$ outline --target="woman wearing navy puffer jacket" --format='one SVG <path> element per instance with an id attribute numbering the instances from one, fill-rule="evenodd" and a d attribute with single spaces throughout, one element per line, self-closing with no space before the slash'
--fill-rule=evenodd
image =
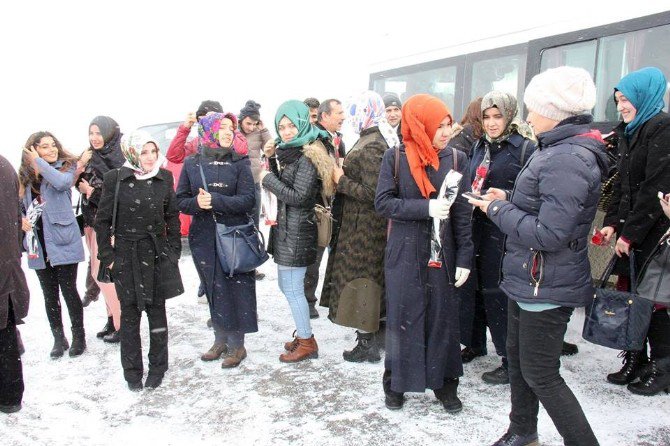
<path id="1" fill-rule="evenodd" d="M 519 446 L 537 444 L 537 419 L 540 401 L 567 445 L 598 445 L 597 440 L 578 401 L 559 373 L 563 339 L 574 308 L 583 306 L 594 295 L 587 249 L 590 227 L 596 212 L 603 175 L 607 173 L 607 159 L 599 132 L 590 130 L 591 117 L 590 111 L 595 104 L 596 92 L 591 76 L 583 68 L 561 67 L 543 72 L 532 79 L 525 91 L 524 99 L 529 111 L 527 119 L 538 136 L 538 147 L 519 174 L 510 197 L 500 189 L 489 189 L 483 200 L 472 200 L 507 237 L 500 288 L 509 296 L 507 346 L 512 406 L 508 431 L 494 445 Z"/>

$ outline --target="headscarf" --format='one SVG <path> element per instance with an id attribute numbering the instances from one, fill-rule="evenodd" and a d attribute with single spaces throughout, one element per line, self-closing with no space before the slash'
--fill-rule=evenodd
<path id="1" fill-rule="evenodd" d="M 120 142 L 122 135 L 119 125 L 115 120 L 107 116 L 98 116 L 93 119 L 89 125 L 89 129 L 93 124 L 98 127 L 104 141 L 104 145 L 100 150 L 96 150 L 91 145 L 92 155 L 89 165 L 90 169 L 96 172 L 101 179 L 108 171 L 122 166 L 125 160 L 120 149 Z"/>
<path id="2" fill-rule="evenodd" d="M 432 142 L 441 122 L 448 117 L 453 121 L 453 117 L 445 104 L 436 97 L 426 94 L 419 94 L 413 96 L 406 101 L 402 108 L 401 125 L 403 140 L 411 173 L 422 195 L 427 199 L 435 189 L 429 179 L 425 170 L 427 166 L 432 166 L 435 170 L 439 170 L 439 159 L 438 154 L 439 150 L 433 147 Z"/>
<path id="3" fill-rule="evenodd" d="M 164 163 L 165 159 L 156 140 L 147 132 L 142 130 L 136 130 L 129 135 L 125 135 L 121 140 L 121 150 L 126 161 L 123 166 L 132 169 L 137 180 L 142 180 L 154 177 Z M 147 171 L 141 166 L 140 155 L 144 145 L 151 142 L 155 145 L 158 151 L 156 162 L 151 171 Z"/>
<path id="4" fill-rule="evenodd" d="M 222 148 L 219 141 L 219 130 L 223 119 L 227 118 L 231 120 L 233 124 L 234 133 L 233 137 L 232 148 L 238 155 L 247 155 L 248 151 L 247 140 L 237 129 L 237 117 L 231 112 L 223 113 L 212 113 L 201 118 L 198 125 L 199 144 L 202 148 L 218 150 Z"/>
<path id="5" fill-rule="evenodd" d="M 499 137 L 492 139 L 488 134 L 484 133 L 486 140 L 490 143 L 496 143 L 507 139 L 513 133 L 517 133 L 525 138 L 533 140 L 535 139 L 533 132 L 530 126 L 517 117 L 518 109 L 518 103 L 516 98 L 512 95 L 508 93 L 499 91 L 491 91 L 484 96 L 481 103 L 482 121 L 484 111 L 495 106 L 500 111 L 503 116 L 505 124 L 505 129 Z"/>
<path id="6" fill-rule="evenodd" d="M 285 143 L 278 137 L 275 141 L 278 149 L 293 148 L 299 148 L 314 141 L 319 138 L 329 138 L 330 136 L 327 131 L 318 128 L 310 123 L 309 116 L 309 109 L 302 101 L 294 100 L 290 100 L 281 104 L 278 109 L 275 116 L 275 130 L 279 136 L 279 121 L 285 116 L 298 128 L 298 134 L 290 141 Z"/>
<path id="7" fill-rule="evenodd" d="M 627 124 L 624 131 L 625 136 L 629 137 L 633 135 L 638 128 L 661 111 L 665 107 L 664 98 L 667 87 L 667 81 L 661 70 L 655 67 L 647 67 L 630 73 L 622 78 L 617 85 L 614 90 L 619 91 L 629 100 L 636 109 L 636 115 L 633 121 Z"/>
<path id="8" fill-rule="evenodd" d="M 353 99 L 347 109 L 348 117 L 355 133 L 359 134 L 366 129 L 377 126 L 380 132 L 390 148 L 399 145 L 399 139 L 397 134 L 386 120 L 385 115 L 385 108 L 383 99 L 379 94 L 373 91 L 364 91 L 357 97 Z"/>

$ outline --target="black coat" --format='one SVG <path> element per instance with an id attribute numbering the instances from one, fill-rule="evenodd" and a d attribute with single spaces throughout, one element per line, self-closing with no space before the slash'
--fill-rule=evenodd
<path id="1" fill-rule="evenodd" d="M 189 244 L 197 271 L 204 286 L 210 307 L 210 311 L 214 325 L 224 330 L 248 333 L 257 331 L 257 311 L 254 272 L 234 275 L 230 277 L 222 269 L 218 259 L 216 245 L 216 222 L 231 226 L 236 226 L 248 223 L 255 201 L 255 188 L 249 157 L 232 153 L 218 160 L 199 154 L 186 158 L 177 189 L 177 197 L 180 211 L 193 217 L 189 233 Z M 212 196 L 212 210 L 202 210 L 197 203 L 197 197 L 200 188 L 204 188 L 200 170 L 201 164 L 209 191 Z"/>
<path id="2" fill-rule="evenodd" d="M 473 133 L 473 129 L 471 125 L 465 125 L 461 131 L 457 135 L 450 139 L 448 146 L 450 148 L 455 148 L 469 155 L 472 149 L 474 144 L 478 141 L 475 137 Z"/>
<path id="3" fill-rule="evenodd" d="M 391 389 L 400 392 L 442 388 L 445 378 L 453 378 L 462 375 L 462 365 L 460 355 L 458 301 L 453 286 L 456 267 L 470 268 L 473 253 L 470 218 L 472 208 L 460 194 L 469 188 L 468 182 L 462 180 L 456 202 L 452 205 L 449 218 L 442 225 L 441 235 L 443 264 L 440 269 L 428 267 L 433 219 L 429 217 L 429 200 L 423 197 L 411 174 L 404 148 L 401 144 L 397 189 L 394 179 L 395 162 L 395 149 L 388 149 L 384 154 L 376 192 L 375 207 L 378 213 L 392 221 L 384 257 L 387 325 L 385 366 L 392 374 Z M 446 175 L 453 166 L 453 151 L 447 147 L 439 153 L 440 166 L 437 171 L 427 167 L 429 180 L 438 191 Z M 457 151 L 458 169 L 462 174 L 467 168 L 467 159 L 464 153 Z"/>
<path id="4" fill-rule="evenodd" d="M 138 180 L 131 169 L 123 167 L 112 170 L 105 174 L 103 188 L 94 228 L 96 233 L 98 248 L 98 257 L 101 262 L 101 267 L 106 267 L 113 262 L 112 274 L 119 299 L 123 305 L 134 303 L 142 310 L 145 304 L 155 304 L 184 292 L 178 265 L 181 250 L 180 223 L 173 186 L 173 177 L 169 171 L 162 169 L 153 178 Z M 114 246 L 112 246 L 110 229 L 112 224 L 115 190 L 118 178 L 119 184 L 116 224 L 114 235 Z"/>
<path id="5" fill-rule="evenodd" d="M 615 181 L 612 198 L 603 225 L 615 227 L 619 237 L 623 236 L 631 242 L 636 256 L 636 265 L 639 269 L 670 225 L 670 221 L 663 213 L 657 197 L 657 192 L 670 193 L 670 115 L 662 111 L 650 119 L 639 128 L 629 140 L 622 134 L 626 123 L 622 123 L 616 129 L 619 136 L 618 143 L 619 158 L 617 165 L 620 177 Z M 617 264 L 617 274 L 628 274 L 629 268 L 627 258 Z"/>

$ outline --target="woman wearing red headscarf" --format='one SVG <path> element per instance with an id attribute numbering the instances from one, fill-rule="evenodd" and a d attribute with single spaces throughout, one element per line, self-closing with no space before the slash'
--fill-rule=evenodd
<path id="1" fill-rule="evenodd" d="M 431 388 L 448 412 L 459 412 L 463 407 L 457 395 L 458 379 L 463 373 L 460 355 L 458 303 L 454 290 L 467 280 L 473 253 L 470 222 L 471 208 L 460 193 L 468 188 L 464 181 L 460 187 L 452 206 L 446 198 L 437 198 L 437 192 L 451 169 L 462 173 L 467 167 L 467 158 L 464 153 L 445 148 L 451 136 L 453 119 L 446 105 L 437 98 L 422 94 L 411 97 L 403 106 L 401 123 L 403 142 L 398 152 L 399 158 L 396 166 L 396 150 L 388 149 L 383 158 L 375 199 L 377 213 L 391 219 L 385 256 L 386 304 L 387 323 L 385 368 L 383 383 L 387 409 L 400 409 L 404 401 L 404 392 L 422 392 Z M 441 244 L 439 264 L 431 262 L 431 236 L 434 218 L 441 219 L 439 240 Z"/>

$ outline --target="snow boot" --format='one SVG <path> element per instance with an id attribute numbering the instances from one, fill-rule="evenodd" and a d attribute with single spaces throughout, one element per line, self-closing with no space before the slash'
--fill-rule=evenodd
<path id="1" fill-rule="evenodd" d="M 495 442 L 492 446 L 535 446 L 539 445 L 538 434 L 536 433 L 525 435 L 521 435 L 509 432 L 506 432 L 499 440 Z"/>
<path id="2" fill-rule="evenodd" d="M 247 352 L 244 346 L 234 349 L 228 349 L 224 356 L 224 359 L 221 365 L 222 368 L 233 368 L 238 366 L 247 356 Z"/>
<path id="3" fill-rule="evenodd" d="M 399 410 L 403 407 L 405 398 L 403 393 L 391 390 L 391 373 L 389 370 L 385 370 L 382 379 L 385 396 L 385 406 L 390 410 Z"/>
<path id="4" fill-rule="evenodd" d="M 106 324 L 101 331 L 96 334 L 96 337 L 101 339 L 110 334 L 114 332 L 114 328 L 113 319 L 110 315 Z"/>
<path id="5" fill-rule="evenodd" d="M 466 347 L 461 350 L 461 355 L 462 363 L 469 363 L 477 357 L 486 356 L 487 352 L 484 350 L 479 349 L 475 349 L 468 347 Z"/>
<path id="6" fill-rule="evenodd" d="M 221 343 L 216 341 L 209 350 L 201 356 L 201 361 L 213 361 L 218 360 L 221 356 L 227 352 L 227 347 L 225 343 Z"/>
<path id="7" fill-rule="evenodd" d="M 645 366 L 648 362 L 647 353 L 643 350 L 641 351 L 621 351 L 618 356 L 619 357 L 623 358 L 623 366 L 619 372 L 612 373 L 607 375 L 607 381 L 613 384 L 620 385 L 625 385 L 630 383 L 639 377 L 641 377 Z"/>
<path id="8" fill-rule="evenodd" d="M 83 326 L 82 328 L 74 329 L 72 330 L 73 334 L 71 347 L 69 351 L 69 357 L 75 357 L 81 355 L 86 349 L 86 345 L 85 332 Z"/>
<path id="9" fill-rule="evenodd" d="M 149 372 L 149 373 L 145 382 L 144 387 L 148 388 L 149 389 L 154 389 L 158 387 L 162 384 L 163 374 L 156 374 Z M 141 381 L 140 384 L 141 386 Z"/>
<path id="10" fill-rule="evenodd" d="M 134 382 L 129 382 L 127 383 L 129 390 L 136 392 L 138 392 L 142 390 L 143 389 L 143 385 L 141 379 L 140 381 Z"/>
<path id="11" fill-rule="evenodd" d="M 20 402 L 19 404 L 12 404 L 8 405 L 0 404 L 0 412 L 9 414 L 11 413 L 15 413 L 21 410 L 22 406 Z"/>
<path id="12" fill-rule="evenodd" d="M 310 319 L 315 319 L 319 318 L 319 314 L 316 308 L 315 309 L 316 303 L 314 302 L 310 302 L 308 303 L 309 309 L 309 313 Z"/>
<path id="13" fill-rule="evenodd" d="M 666 393 L 670 393 L 670 357 L 659 359 L 652 359 L 651 364 L 650 373 L 642 378 L 639 382 L 628 384 L 627 389 L 635 394 L 646 396 L 651 396 L 656 394 L 663 390 Z"/>
<path id="14" fill-rule="evenodd" d="M 577 345 L 563 341 L 561 356 L 570 356 L 574 355 L 578 353 L 578 349 Z"/>
<path id="15" fill-rule="evenodd" d="M 54 338 L 54 344 L 49 356 L 53 359 L 59 358 L 63 356 L 65 350 L 68 350 L 69 346 L 68 341 L 65 336 L 62 328 L 57 328 L 52 330 Z"/>
<path id="16" fill-rule="evenodd" d="M 444 384 L 442 388 L 434 390 L 436 398 L 441 401 L 445 410 L 449 413 L 457 413 L 461 411 L 463 407 L 461 400 L 457 397 L 457 390 L 459 382 L 459 378 L 445 378 Z"/>
<path id="17" fill-rule="evenodd" d="M 502 365 L 492 371 L 486 372 L 482 374 L 482 380 L 488 384 L 497 385 L 505 385 L 510 383 L 508 369 Z"/>
<path id="18" fill-rule="evenodd" d="M 280 355 L 279 360 L 286 363 L 293 363 L 312 358 L 318 358 L 318 346 L 313 335 L 309 338 L 305 339 L 297 337 L 296 336 L 297 344 L 295 348 Z"/>
<path id="19" fill-rule="evenodd" d="M 285 343 L 284 345 L 284 349 L 287 351 L 290 351 L 296 348 L 297 346 L 298 341 L 297 340 L 296 331 L 295 329 L 292 335 L 293 336 L 293 340 Z"/>
<path id="20" fill-rule="evenodd" d="M 107 343 L 120 343 L 120 331 L 113 331 L 113 332 L 103 337 L 103 341 Z"/>
<path id="21" fill-rule="evenodd" d="M 381 358 L 375 334 L 373 333 L 363 333 L 357 330 L 356 332 L 357 344 L 351 351 L 343 351 L 343 359 L 350 362 L 369 362 L 374 363 L 379 362 Z"/>

